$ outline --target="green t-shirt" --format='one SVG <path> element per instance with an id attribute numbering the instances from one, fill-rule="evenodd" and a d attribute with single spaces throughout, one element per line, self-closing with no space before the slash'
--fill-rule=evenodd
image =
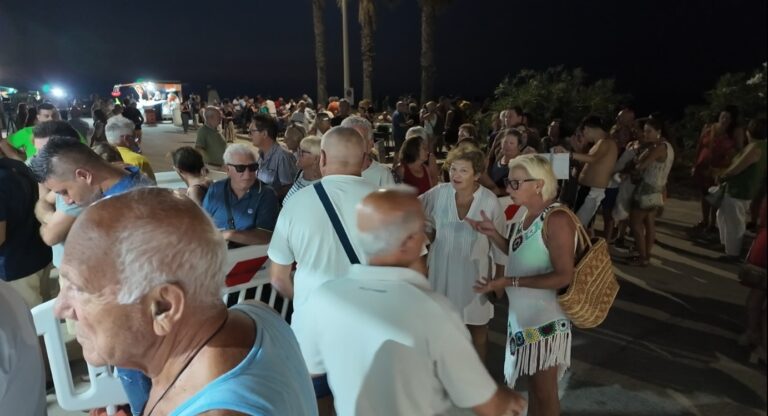
<path id="1" fill-rule="evenodd" d="M 218 131 L 207 126 L 203 125 L 198 131 L 197 134 L 195 146 L 205 150 L 206 158 L 206 163 L 219 166 L 223 166 L 223 155 L 227 145 L 225 140 Z"/>
<path id="2" fill-rule="evenodd" d="M 7 138 L 8 143 L 14 148 L 18 150 L 22 150 L 25 152 L 28 159 L 33 157 L 38 152 L 34 145 L 33 132 L 33 126 L 26 127 L 14 133 Z"/>
<path id="3" fill-rule="evenodd" d="M 34 136 L 33 134 L 34 126 L 30 126 L 19 130 L 7 138 L 8 143 L 17 150 L 22 150 L 26 153 L 26 158 L 30 159 L 36 155 L 37 151 L 34 142 Z M 87 142 L 83 136 L 78 133 L 78 137 L 82 143 L 87 144 Z"/>

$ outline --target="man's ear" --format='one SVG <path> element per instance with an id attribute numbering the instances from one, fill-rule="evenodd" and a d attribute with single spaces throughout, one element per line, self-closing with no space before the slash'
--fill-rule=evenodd
<path id="1" fill-rule="evenodd" d="M 75 179 L 78 180 L 78 179 L 83 181 L 90 185 L 92 184 L 93 175 L 92 174 L 89 170 L 82 168 L 77 168 L 74 172 Z"/>
<path id="2" fill-rule="evenodd" d="M 327 155 L 325 151 L 326 150 L 321 149 L 319 157 L 320 157 L 319 165 L 321 168 L 326 166 L 327 164 Z"/>
<path id="3" fill-rule="evenodd" d="M 181 287 L 177 284 L 172 283 L 161 285 L 155 288 L 147 295 L 152 318 L 153 330 L 157 336 L 164 336 L 170 333 L 183 314 L 185 306 L 185 293 Z"/>

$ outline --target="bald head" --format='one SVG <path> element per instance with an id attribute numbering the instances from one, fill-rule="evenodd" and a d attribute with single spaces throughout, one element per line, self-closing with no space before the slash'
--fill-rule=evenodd
<path id="1" fill-rule="evenodd" d="M 326 132 L 323 136 L 321 142 L 321 149 L 320 168 L 323 176 L 338 174 L 360 176 L 362 171 L 363 161 L 367 149 L 366 142 L 363 138 L 355 129 L 346 127 L 334 127 Z"/>
<path id="2" fill-rule="evenodd" d="M 424 225 L 425 219 L 422 206 L 415 192 L 409 188 L 394 188 L 380 190 L 370 194 L 360 202 L 357 208 L 357 225 L 361 246 L 372 265 L 383 265 L 407 267 L 419 258 L 424 240 Z"/>
<path id="3" fill-rule="evenodd" d="M 156 286 L 174 282 L 184 288 L 189 302 L 203 304 L 220 302 L 220 293 L 223 286 L 223 268 L 226 257 L 226 246 L 222 237 L 208 217 L 195 202 L 168 189 L 160 188 L 140 188 L 116 196 L 105 198 L 89 207 L 78 217 L 68 235 L 63 260 L 63 269 L 104 285 L 119 285 L 118 303 L 134 303 Z"/>

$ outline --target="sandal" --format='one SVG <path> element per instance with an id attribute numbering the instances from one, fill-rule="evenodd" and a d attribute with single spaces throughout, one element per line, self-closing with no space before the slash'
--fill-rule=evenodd
<path id="1" fill-rule="evenodd" d="M 648 267 L 650 264 L 649 260 L 641 258 L 640 256 L 635 256 L 626 260 L 626 264 L 630 266 L 639 267 Z"/>

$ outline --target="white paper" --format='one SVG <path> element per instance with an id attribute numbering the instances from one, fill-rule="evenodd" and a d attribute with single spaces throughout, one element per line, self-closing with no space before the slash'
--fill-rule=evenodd
<path id="1" fill-rule="evenodd" d="M 551 164 L 555 175 L 558 180 L 564 180 L 569 179 L 570 167 L 570 157 L 569 153 L 541 153 L 537 155 L 547 159 Z"/>

